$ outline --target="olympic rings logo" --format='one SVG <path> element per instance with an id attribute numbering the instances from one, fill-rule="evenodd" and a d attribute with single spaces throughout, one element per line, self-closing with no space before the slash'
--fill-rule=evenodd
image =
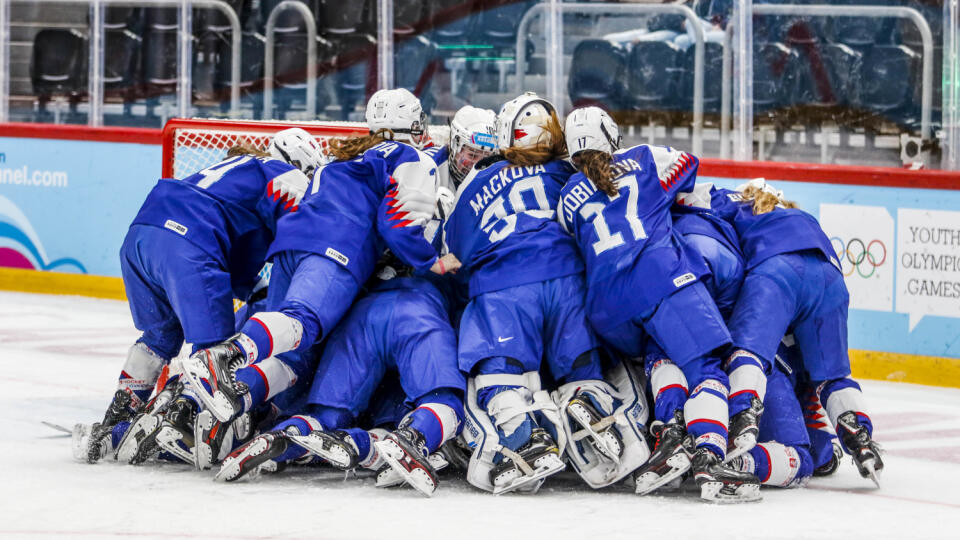
<path id="1" fill-rule="evenodd" d="M 887 256 L 887 248 L 882 241 L 875 239 L 866 244 L 860 238 L 852 238 L 846 243 L 838 237 L 832 237 L 830 240 L 833 248 L 842 266 L 845 259 L 851 266 L 849 272 L 841 271 L 845 277 L 851 276 L 855 272 L 864 278 L 869 278 L 876 272 L 877 268 L 885 263 Z M 870 272 L 864 272 L 864 267 L 868 268 Z"/>

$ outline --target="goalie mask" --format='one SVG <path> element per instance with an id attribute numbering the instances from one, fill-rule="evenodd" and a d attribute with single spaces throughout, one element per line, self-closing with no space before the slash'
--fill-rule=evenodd
<path id="1" fill-rule="evenodd" d="M 555 107 L 548 101 L 531 92 L 527 92 L 503 105 L 496 119 L 497 139 L 498 148 L 502 150 L 513 147 L 523 148 L 536 146 L 538 144 L 552 144 L 549 132 L 545 129 L 555 112 Z"/>
<path id="2" fill-rule="evenodd" d="M 496 149 L 496 141 L 495 128 L 496 116 L 493 111 L 470 106 L 466 106 L 458 110 L 450 124 L 450 143 L 449 170 L 455 185 L 459 185 L 476 163 L 485 157 L 493 154 Z"/>
<path id="3" fill-rule="evenodd" d="M 581 151 L 594 150 L 611 154 L 620 148 L 621 136 L 618 126 L 606 112 L 597 107 L 586 107 L 572 111 L 567 118 L 565 126 L 565 135 L 568 148 L 571 158 Z"/>
<path id="4" fill-rule="evenodd" d="M 375 133 L 382 129 L 388 129 L 392 131 L 394 140 L 407 143 L 419 149 L 423 147 L 428 138 L 426 128 L 426 116 L 423 111 L 420 101 L 408 90 L 402 88 L 389 90 L 380 90 L 373 94 L 367 104 L 365 116 L 370 132 Z"/>
<path id="5" fill-rule="evenodd" d="M 324 155 L 320 145 L 310 133 L 300 128 L 291 128 L 278 132 L 269 143 L 268 152 L 272 158 L 281 160 L 299 169 L 305 174 L 309 176 L 312 171 L 326 163 L 327 159 Z"/>

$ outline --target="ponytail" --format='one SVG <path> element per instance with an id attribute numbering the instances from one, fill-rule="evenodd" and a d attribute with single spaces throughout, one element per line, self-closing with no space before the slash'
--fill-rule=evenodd
<path id="1" fill-rule="evenodd" d="M 618 189 L 614 181 L 615 175 L 612 166 L 612 155 L 603 151 L 595 150 L 584 150 L 576 154 L 575 159 L 578 167 L 589 180 L 593 182 L 597 189 L 610 196 L 614 196 L 618 194 Z"/>
<path id="2" fill-rule="evenodd" d="M 741 195 L 743 201 L 748 202 L 752 201 L 753 205 L 753 215 L 759 215 L 771 212 L 777 205 L 787 208 L 798 208 L 795 202 L 783 199 L 774 194 L 752 185 L 744 189 Z"/>
<path id="3" fill-rule="evenodd" d="M 551 111 L 551 118 L 543 129 L 549 135 L 549 142 L 540 142 L 530 147 L 513 147 L 507 148 L 502 151 L 503 156 L 514 166 L 523 166 L 527 167 L 544 164 L 557 159 L 564 159 L 567 155 L 567 148 L 563 129 L 555 112 Z"/>
<path id="4" fill-rule="evenodd" d="M 329 141 L 329 152 L 335 159 L 342 160 L 352 159 L 362 154 L 374 146 L 388 140 L 392 140 L 394 135 L 391 130 L 384 128 L 367 135 L 342 138 L 334 138 Z"/>
<path id="5" fill-rule="evenodd" d="M 251 142 L 245 141 L 231 147 L 227 151 L 227 158 L 245 155 L 253 156 L 259 158 L 267 158 L 271 157 L 269 153 L 255 146 Z"/>

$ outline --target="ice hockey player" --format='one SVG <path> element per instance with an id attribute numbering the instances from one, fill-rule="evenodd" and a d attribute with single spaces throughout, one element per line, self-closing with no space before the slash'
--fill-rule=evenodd
<path id="1" fill-rule="evenodd" d="M 456 358 L 456 336 L 449 322 L 447 300 L 428 279 L 410 276 L 405 277 L 395 277 L 377 283 L 371 292 L 356 302 L 325 343 L 307 400 L 307 409 L 280 424 L 236 451 L 224 461 L 217 479 L 232 481 L 254 470 L 264 461 L 284 462 L 303 457 L 305 449 L 344 469 L 367 466 L 379 455 L 414 488 L 429 496 L 436 490 L 438 479 L 428 457 L 458 433 L 463 416 L 464 375 L 458 369 Z M 389 372 L 395 372 L 412 410 L 394 431 L 375 443 L 366 431 L 355 428 L 360 414 L 371 406 L 371 397 Z M 393 266 L 380 274 L 395 273 Z"/>
<path id="2" fill-rule="evenodd" d="M 785 200 L 780 192 L 759 178 L 742 186 L 735 191 L 712 188 L 708 203 L 715 212 L 735 227 L 746 262 L 746 276 L 729 323 L 735 349 L 728 360 L 731 377 L 744 392 L 762 399 L 765 391 L 764 373 L 769 371 L 784 334 L 791 328 L 799 348 L 804 370 L 813 383 L 844 448 L 851 453 L 861 475 L 878 484 L 883 465 L 878 445 L 872 440 L 872 426 L 859 385 L 851 378 L 847 346 L 847 313 L 849 297 L 832 245 L 813 216 L 796 208 L 795 203 Z"/>
<path id="3" fill-rule="evenodd" d="M 246 298 L 257 280 L 280 217 L 296 210 L 307 188 L 309 174 L 324 161 L 317 141 L 302 129 L 294 128 L 277 133 L 267 152 L 245 147 L 232 148 L 224 161 L 182 179 L 164 178 L 152 189 L 133 222 L 121 248 L 121 270 L 133 320 L 142 335 L 129 352 L 119 378 L 118 389 L 101 422 L 90 428 L 77 427 L 88 446 L 88 461 L 99 460 L 106 437 L 118 422 L 129 419 L 148 399 L 164 366 L 179 353 L 185 338 L 197 350 L 221 342 L 234 333 L 233 297 Z"/>
<path id="4" fill-rule="evenodd" d="M 497 115 L 491 110 L 473 107 L 468 105 L 459 109 L 450 122 L 449 143 L 445 146 L 432 146 L 423 151 L 433 157 L 439 166 L 446 165 L 450 186 L 455 190 L 478 161 L 493 154 L 496 150 L 495 120 Z"/>
<path id="5" fill-rule="evenodd" d="M 721 350 L 730 344 L 730 336 L 716 305 L 699 278 L 708 272 L 700 260 L 686 252 L 687 248 L 671 225 L 670 207 L 678 190 L 690 190 L 695 182 L 698 160 L 689 154 L 669 148 L 643 145 L 621 150 L 618 125 L 598 107 L 574 110 L 567 118 L 566 135 L 573 162 L 582 172 L 571 177 L 562 190 L 558 220 L 574 237 L 586 262 L 588 318 L 600 336 L 624 354 L 639 357 L 646 334 L 666 353 L 656 370 L 681 371 L 692 390 L 688 398 L 684 392 L 663 393 L 654 379 L 655 421 L 650 430 L 657 440 L 653 456 L 635 475 L 638 493 L 645 494 L 677 478 L 690 468 L 705 500 L 731 502 L 758 500 L 759 480 L 753 475 L 737 472 L 723 465 L 727 444 L 728 411 L 727 406 L 728 382 L 720 360 Z"/>
<path id="6" fill-rule="evenodd" d="M 564 161 L 566 146 L 553 104 L 529 92 L 505 104 L 496 118 L 498 154 L 480 161 L 458 187 L 455 206 L 444 225 L 444 240 L 450 251 L 460 259 L 469 273 L 469 302 L 460 321 L 458 357 L 461 370 L 470 375 L 466 405 L 471 410 L 464 435 L 476 445 L 468 472 L 468 482 L 496 494 L 517 490 L 535 492 L 546 477 L 565 468 L 556 438 L 562 435 L 560 413 L 540 384 L 539 373 L 543 361 L 556 382 L 589 381 L 576 397 L 588 414 L 597 405 L 589 393 L 606 392 L 597 351 L 597 343 L 583 312 L 583 266 L 574 243 L 554 219 L 560 188 L 574 170 Z M 590 439 L 606 451 L 618 451 L 607 442 L 607 434 L 590 431 Z"/>
<path id="7" fill-rule="evenodd" d="M 419 101 L 405 89 L 377 91 L 369 100 L 366 112 L 370 135 L 332 140 L 329 149 L 336 161 L 318 169 L 298 211 L 279 222 L 277 238 L 267 252 L 273 263 L 267 302 L 269 311 L 253 315 L 237 336 L 221 344 L 199 351 L 183 364 L 187 383 L 219 421 L 226 421 L 254 407 L 314 372 L 315 358 L 308 349 L 328 335 L 350 307 L 361 286 L 370 277 L 385 246 L 415 270 L 442 273 L 456 269 L 459 263 L 452 257 L 441 259 L 423 235 L 423 225 L 432 217 L 436 203 L 437 170 L 433 161 L 417 149 L 427 138 L 425 120 Z M 256 368 L 249 378 L 235 379 L 236 368 L 249 364 Z M 412 211 L 414 205 L 425 210 Z"/>

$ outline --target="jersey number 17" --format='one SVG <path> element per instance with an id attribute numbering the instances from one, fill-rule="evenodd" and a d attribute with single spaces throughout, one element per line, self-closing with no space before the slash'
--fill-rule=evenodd
<path id="1" fill-rule="evenodd" d="M 592 221 L 598 240 L 591 245 L 597 255 L 624 244 L 623 236 L 621 232 L 612 233 L 604 215 L 604 210 L 614 205 L 608 205 L 598 202 L 592 202 L 583 205 L 578 212 L 587 223 L 592 216 L 596 216 Z M 634 239 L 639 240 L 647 238 L 644 228 L 637 211 L 639 194 L 638 181 L 635 175 L 629 175 L 620 178 L 617 182 L 618 189 L 627 188 L 627 193 L 625 218 Z M 621 197 L 621 193 L 607 197 L 613 202 Z"/>

